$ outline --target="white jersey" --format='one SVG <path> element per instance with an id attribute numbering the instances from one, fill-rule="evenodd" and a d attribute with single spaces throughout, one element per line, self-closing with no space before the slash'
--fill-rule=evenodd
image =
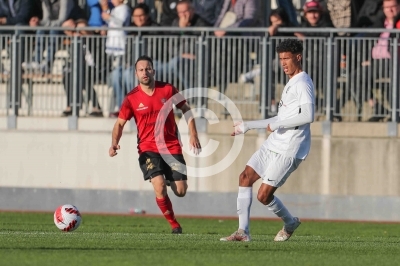
<path id="1" fill-rule="evenodd" d="M 311 141 L 310 123 L 293 128 L 279 128 L 272 133 L 264 143 L 267 149 L 285 156 L 286 157 L 292 157 L 301 159 L 305 159 L 310 151 Z M 312 80 L 306 72 L 300 72 L 290 79 L 283 90 L 281 99 L 279 103 L 278 121 L 286 120 L 297 116 L 301 111 L 300 106 L 306 104 L 314 104 L 314 86 Z"/>

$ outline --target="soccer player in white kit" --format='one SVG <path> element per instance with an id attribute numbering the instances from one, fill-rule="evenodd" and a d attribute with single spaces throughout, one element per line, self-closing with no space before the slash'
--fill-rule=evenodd
<path id="1" fill-rule="evenodd" d="M 314 119 L 314 85 L 309 75 L 302 70 L 302 57 L 303 47 L 302 42 L 296 39 L 285 39 L 276 48 L 283 71 L 288 76 L 289 80 L 282 93 L 277 116 L 264 120 L 242 122 L 236 123 L 232 135 L 245 134 L 248 130 L 266 128 L 271 133 L 260 149 L 253 154 L 239 178 L 239 188 L 237 202 L 237 211 L 239 218 L 239 229 L 231 235 L 220 239 L 222 241 L 251 241 L 249 227 L 251 202 L 252 204 L 252 185 L 261 177 L 263 181 L 258 191 L 257 199 L 283 220 L 284 226 L 277 234 L 273 241 L 287 241 L 301 223 L 297 217 L 293 217 L 281 201 L 273 193 L 283 185 L 291 173 L 295 171 L 309 153 L 311 140 L 310 125 Z"/>

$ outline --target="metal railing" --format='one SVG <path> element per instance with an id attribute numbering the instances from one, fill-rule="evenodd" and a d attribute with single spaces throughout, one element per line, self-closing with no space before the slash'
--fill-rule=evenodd
<path id="1" fill-rule="evenodd" d="M 104 117 L 118 109 L 122 96 L 136 85 L 133 64 L 140 55 L 147 54 L 153 58 L 157 79 L 172 83 L 181 91 L 190 88 L 211 88 L 226 95 L 236 104 L 244 119 L 257 119 L 275 115 L 281 91 L 287 80 L 280 68 L 278 59 L 274 50 L 277 44 L 285 38 L 281 37 L 269 37 L 263 28 L 230 30 L 236 35 L 219 38 L 213 36 L 213 28 L 203 28 L 191 29 L 183 34 L 179 28 L 122 28 L 126 33 L 124 52 L 117 56 L 106 52 L 107 36 L 93 35 L 80 36 L 52 35 L 41 35 L 23 32 L 33 28 L 21 27 L 18 32 L 0 36 L 1 63 L 0 68 L 0 115 L 6 115 L 14 119 L 18 116 L 60 116 L 68 106 L 72 112 L 65 114 L 77 118 L 95 114 L 100 117 L 95 111 L 101 109 Z M 397 121 L 399 109 L 398 84 L 398 38 L 389 38 L 389 47 L 390 59 L 378 60 L 372 58 L 372 49 L 380 38 L 348 37 L 335 37 L 334 33 L 346 31 L 343 29 L 321 29 L 331 33 L 331 37 L 304 37 L 303 69 L 313 78 L 316 92 L 316 101 L 315 106 L 318 119 L 328 121 L 340 120 L 351 121 L 364 121 L 372 117 Z M 202 101 L 192 100 L 190 104 L 206 106 L 221 118 L 238 115 L 227 113 L 226 107 L 210 99 L 205 99 L 208 95 L 201 95 Z M 295 28 L 297 29 L 282 29 L 283 32 L 314 32 L 310 30 Z M 364 33 L 377 33 L 383 30 L 364 30 Z M 239 36 L 235 33 L 247 34 L 250 36 Z M 360 34 L 360 30 L 347 30 L 356 32 Z"/>

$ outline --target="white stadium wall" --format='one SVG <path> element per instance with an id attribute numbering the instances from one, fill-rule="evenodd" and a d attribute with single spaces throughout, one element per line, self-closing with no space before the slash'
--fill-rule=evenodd
<path id="1" fill-rule="evenodd" d="M 118 213 L 127 213 L 134 208 L 144 209 L 151 214 L 159 214 L 155 203 L 151 184 L 144 181 L 137 161 L 136 134 L 127 126 L 120 143 L 121 149 L 116 157 L 110 158 L 107 153 L 111 142 L 112 119 L 80 119 L 79 131 L 60 130 L 60 125 L 66 124 L 66 119 L 54 119 L 48 122 L 38 119 L 20 120 L 18 122 L 18 130 L 0 129 L 0 210 L 52 211 L 59 205 L 69 203 L 77 205 L 83 212 Z M 321 123 L 313 123 L 313 136 L 311 154 L 281 189 L 276 194 L 285 201 L 294 214 L 304 218 L 319 219 L 392 221 L 400 221 L 400 166 L 399 162 L 400 144 L 400 137 L 389 138 L 380 136 L 380 132 L 385 132 L 384 124 L 350 123 L 333 124 L 331 137 L 321 136 Z M 252 131 L 245 135 L 243 146 L 238 156 L 232 160 L 232 164 L 220 173 L 207 177 L 189 177 L 189 191 L 185 198 L 171 197 L 178 215 L 235 216 L 238 177 L 248 159 L 266 138 L 263 132 Z M 204 158 L 195 158 L 186 154 L 187 165 L 198 168 L 212 165 L 223 159 L 232 147 L 233 137 L 229 136 L 232 126 L 228 121 L 207 127 L 207 133 L 200 133 L 200 140 L 204 144 L 211 140 L 219 142 L 216 152 Z M 252 213 L 253 217 L 274 217 L 254 197 Z M 180 123 L 182 138 L 186 146 L 187 135 L 184 125 Z M 252 191 L 256 195 L 259 182 Z M 198 175 L 205 173 L 199 170 Z"/>

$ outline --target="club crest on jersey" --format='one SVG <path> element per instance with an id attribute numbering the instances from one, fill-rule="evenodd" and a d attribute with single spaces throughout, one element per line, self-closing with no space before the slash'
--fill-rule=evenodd
<path id="1" fill-rule="evenodd" d="M 152 170 L 155 166 L 151 161 L 151 159 L 149 158 L 147 158 L 146 163 L 146 167 L 147 171 L 150 170 Z"/>
<path id="2" fill-rule="evenodd" d="M 141 102 L 136 110 L 139 111 L 147 109 L 149 107 L 146 106 L 142 103 Z"/>
<path id="3" fill-rule="evenodd" d="M 161 103 L 165 104 L 166 103 L 166 99 L 164 98 L 162 98 L 161 101 Z"/>
<path id="4" fill-rule="evenodd" d="M 286 89 L 286 93 L 288 93 L 290 88 L 292 87 L 290 86 L 289 85 Z"/>

